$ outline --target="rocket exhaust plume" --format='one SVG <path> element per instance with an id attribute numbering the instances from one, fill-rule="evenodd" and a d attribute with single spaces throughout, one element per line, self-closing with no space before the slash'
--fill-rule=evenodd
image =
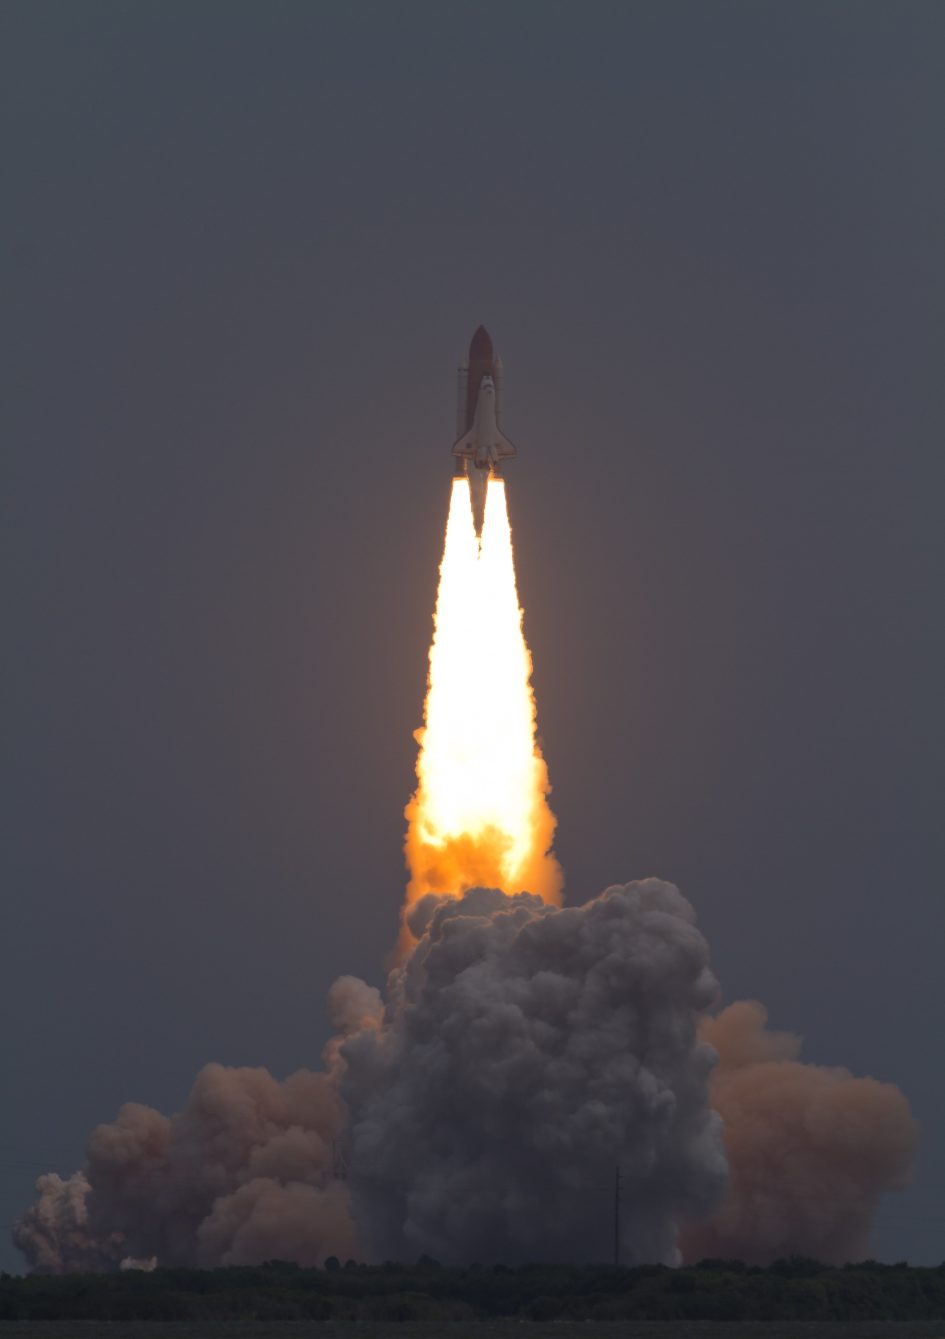
<path id="1" fill-rule="evenodd" d="M 481 327 L 461 372 L 454 478 L 436 601 L 426 700 L 404 850 L 410 875 L 399 956 L 382 994 L 356 978 L 341 977 L 327 999 L 335 1035 L 323 1051 L 324 1069 L 276 1080 L 263 1069 L 204 1067 L 183 1110 L 172 1118 L 132 1102 L 91 1134 L 85 1167 L 66 1179 L 46 1174 L 13 1236 L 33 1268 L 43 1270 L 254 1263 L 276 1257 L 314 1265 L 330 1255 L 409 1258 L 422 1251 L 453 1261 L 601 1260 L 610 1257 L 609 1185 L 619 1163 L 626 1192 L 620 1225 L 625 1264 L 733 1254 L 762 1264 L 792 1251 L 838 1261 L 865 1254 L 876 1197 L 905 1183 L 917 1136 L 907 1101 L 893 1086 L 800 1062 L 798 1039 L 766 1030 L 762 1006 L 742 1001 L 711 1018 L 718 992 L 693 909 L 674 886 L 653 878 L 610 888 L 581 906 L 559 907 L 563 875 L 551 849 L 555 827 L 546 766 L 536 739 L 536 715 L 501 465 L 517 453 L 501 429 L 501 364 Z M 474 522 L 469 470 L 485 495 L 481 535 Z"/>
<path id="2" fill-rule="evenodd" d="M 405 850 L 409 873 L 408 906 L 427 893 L 455 896 L 475 886 L 495 887 L 510 893 L 528 890 L 553 903 L 560 902 L 563 874 L 550 850 L 556 822 L 547 801 L 549 786 L 547 768 L 536 740 L 536 709 L 531 683 L 531 659 L 523 633 L 504 481 L 492 477 L 488 482 L 481 538 L 476 538 L 469 481 L 460 476 L 453 481 L 434 621 L 423 729 L 418 730 L 417 789 L 406 810 L 408 822 Z"/>

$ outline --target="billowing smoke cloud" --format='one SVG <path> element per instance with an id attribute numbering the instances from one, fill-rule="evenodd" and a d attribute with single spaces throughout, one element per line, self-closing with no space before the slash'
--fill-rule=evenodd
<path id="1" fill-rule="evenodd" d="M 720 1255 L 762 1261 L 797 1251 L 829 1261 L 863 1257 L 876 1196 L 903 1183 L 917 1136 L 906 1101 L 893 1086 L 798 1062 L 798 1039 L 766 1030 L 762 1006 L 741 1002 L 708 1019 L 718 994 L 692 908 L 672 885 L 651 879 L 610 889 L 584 906 L 558 908 L 530 895 L 476 889 L 457 900 L 427 896 L 409 913 L 414 946 L 389 978 L 386 1002 L 362 981 L 342 977 L 328 993 L 335 1036 L 324 1051 L 325 1069 L 277 1081 L 263 1069 L 204 1067 L 182 1112 L 170 1118 L 133 1103 L 91 1134 L 85 1169 L 66 1180 L 52 1174 L 39 1178 L 37 1199 L 14 1233 L 32 1267 L 49 1272 L 149 1265 L 255 1263 L 275 1256 L 315 1265 L 328 1256 L 413 1259 L 424 1252 L 448 1261 L 601 1260 L 611 1258 L 613 1175 L 618 1162 L 623 1175 L 623 1240 L 625 1261 L 676 1261 L 678 1230 L 686 1259 Z"/>
<path id="2" fill-rule="evenodd" d="M 674 1262 L 679 1219 L 707 1212 L 719 1202 L 726 1178 L 720 1126 L 706 1099 L 711 1052 L 696 1036 L 697 1016 L 716 999 L 717 987 L 693 910 L 672 885 L 653 879 L 608 890 L 584 906 L 558 909 L 532 896 L 477 889 L 458 901 L 428 897 L 415 906 L 409 923 L 418 945 L 391 980 L 384 1024 L 353 1035 L 343 1046 L 343 1091 L 350 1114 L 350 1179 L 354 1209 L 366 1245 L 373 1257 L 412 1258 L 425 1251 L 448 1261 L 602 1260 L 612 1252 L 612 1187 L 616 1163 L 623 1171 L 626 1210 L 623 1230 L 627 1259 Z"/>
<path id="3" fill-rule="evenodd" d="M 91 1135 L 86 1169 L 68 1180 L 40 1178 L 38 1199 L 16 1229 L 16 1241 L 35 1268 L 53 1271 L 151 1259 L 208 1266 L 283 1257 L 316 1264 L 329 1254 L 414 1257 L 424 1251 L 453 1260 L 602 1259 L 610 1252 L 613 1167 L 621 1162 L 627 1207 L 624 1234 L 628 1258 L 673 1261 L 678 1223 L 718 1204 L 726 1175 L 720 1126 L 706 1099 L 712 1052 L 696 1035 L 698 1017 L 718 992 L 692 909 L 672 885 L 649 880 L 611 889 L 583 907 L 557 909 L 532 896 L 477 889 L 460 900 L 426 897 L 410 917 L 417 945 L 390 979 L 386 1010 L 375 990 L 350 977 L 334 983 L 328 1001 L 337 1036 L 325 1050 L 326 1073 L 299 1072 L 280 1084 L 262 1069 L 204 1068 L 182 1113 L 172 1118 L 133 1103 Z M 344 1147 L 350 1179 L 339 1178 Z M 350 1212 L 349 1190 L 354 1203 L 360 1246 Z"/>
<path id="4" fill-rule="evenodd" d="M 62 1273 L 70 1270 L 95 1271 L 114 1267 L 124 1256 L 123 1239 L 120 1233 L 94 1234 L 89 1223 L 88 1199 L 91 1187 L 85 1172 L 79 1171 L 65 1179 L 54 1173 L 43 1174 L 36 1182 L 37 1200 L 22 1217 L 14 1230 L 14 1242 L 27 1258 L 33 1269 L 45 1273 Z"/>
<path id="5" fill-rule="evenodd" d="M 89 1139 L 87 1167 L 66 1181 L 50 1174 L 37 1183 L 38 1199 L 17 1225 L 14 1240 L 36 1269 L 52 1272 L 83 1268 L 114 1268 L 124 1260 L 158 1258 L 162 1264 L 213 1265 L 251 1263 L 282 1256 L 313 1265 L 332 1253 L 355 1254 L 356 1246 L 345 1183 L 334 1176 L 337 1142 L 342 1134 L 342 1109 L 332 1074 L 301 1071 L 278 1083 L 265 1069 L 231 1068 L 212 1063 L 200 1071 L 183 1112 L 169 1119 L 149 1107 L 127 1103 L 113 1123 L 99 1126 Z M 361 1026 L 361 1017 L 350 1017 L 353 1026 Z"/>
<path id="6" fill-rule="evenodd" d="M 711 1101 L 723 1118 L 731 1178 L 728 1196 L 719 1212 L 708 1221 L 688 1225 L 681 1240 L 686 1260 L 710 1257 L 736 1258 L 759 1264 L 800 1253 L 831 1264 L 868 1257 L 870 1227 L 878 1196 L 906 1184 L 919 1132 L 904 1095 L 892 1084 L 853 1076 L 843 1068 L 827 1068 L 799 1062 L 801 1040 L 790 1033 L 768 1031 L 766 1010 L 756 1001 L 742 1001 L 703 1021 L 700 1035 L 716 1049 L 721 1060 L 711 1079 Z"/>

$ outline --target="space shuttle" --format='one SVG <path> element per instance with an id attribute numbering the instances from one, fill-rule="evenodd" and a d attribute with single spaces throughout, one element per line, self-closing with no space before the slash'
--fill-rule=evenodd
<path id="1" fill-rule="evenodd" d="M 457 394 L 457 439 L 452 449 L 455 460 L 455 477 L 468 476 L 470 463 L 474 469 L 471 481 L 475 498 L 483 496 L 488 477 L 501 478 L 501 463 L 516 456 L 516 448 L 501 430 L 502 361 L 494 352 L 492 340 L 484 326 L 480 325 L 473 335 L 467 356 L 458 371 Z"/>

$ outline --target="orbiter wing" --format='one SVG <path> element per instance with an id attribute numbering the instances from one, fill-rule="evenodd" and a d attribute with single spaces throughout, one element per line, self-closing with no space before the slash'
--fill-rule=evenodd
<path id="1" fill-rule="evenodd" d="M 497 429 L 491 435 L 491 440 L 481 440 L 476 423 L 466 434 L 457 440 L 452 449 L 453 456 L 469 457 L 475 460 L 482 459 L 500 460 L 512 458 L 516 455 L 516 449 L 512 442 Z"/>

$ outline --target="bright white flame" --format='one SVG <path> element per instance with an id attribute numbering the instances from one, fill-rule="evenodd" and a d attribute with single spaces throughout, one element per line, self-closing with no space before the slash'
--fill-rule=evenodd
<path id="1" fill-rule="evenodd" d="M 530 683 L 531 660 L 523 635 L 504 482 L 492 479 L 488 485 L 481 542 L 476 538 L 468 480 L 456 479 L 453 484 L 434 623 L 424 729 L 419 731 L 418 788 L 408 808 L 407 858 L 411 873 L 410 902 L 430 891 L 455 895 L 475 885 L 497 886 L 512 893 L 525 887 L 555 902 L 560 897 L 561 870 L 550 851 L 555 822 L 547 803 L 547 769 L 535 740 L 535 705 Z"/>

